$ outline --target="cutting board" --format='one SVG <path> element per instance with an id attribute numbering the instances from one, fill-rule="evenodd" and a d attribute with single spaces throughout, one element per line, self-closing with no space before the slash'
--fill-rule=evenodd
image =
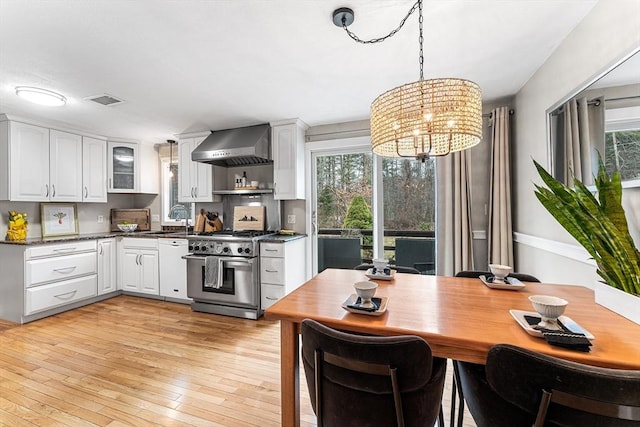
<path id="1" fill-rule="evenodd" d="M 234 206 L 233 227 L 233 231 L 254 230 L 264 230 L 265 224 L 265 206 Z"/>
<path id="2" fill-rule="evenodd" d="M 111 231 L 118 231 L 117 225 L 125 221 L 132 223 L 138 224 L 136 231 L 146 231 L 150 230 L 150 209 L 111 209 L 111 215 L 110 219 L 111 227 Z"/>

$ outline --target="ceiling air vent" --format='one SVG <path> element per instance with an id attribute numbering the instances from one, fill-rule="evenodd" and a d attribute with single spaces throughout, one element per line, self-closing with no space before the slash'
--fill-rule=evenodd
<path id="1" fill-rule="evenodd" d="M 103 95 L 91 96 L 83 99 L 90 101 L 106 106 L 111 106 L 123 103 L 124 101 L 122 100 L 106 94 L 101 94 Z"/>

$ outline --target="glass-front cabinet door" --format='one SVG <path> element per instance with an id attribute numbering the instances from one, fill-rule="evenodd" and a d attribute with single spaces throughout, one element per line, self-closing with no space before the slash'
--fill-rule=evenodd
<path id="1" fill-rule="evenodd" d="M 138 149 L 139 147 L 137 143 L 122 143 L 109 141 L 109 180 L 108 184 L 109 188 L 109 192 L 135 192 L 138 188 L 138 176 L 137 172 L 138 162 Z"/>

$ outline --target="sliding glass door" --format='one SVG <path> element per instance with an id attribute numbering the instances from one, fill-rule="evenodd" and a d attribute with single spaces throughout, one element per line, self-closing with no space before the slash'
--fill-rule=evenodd
<path id="1" fill-rule="evenodd" d="M 435 166 L 432 160 L 421 162 L 411 159 L 384 159 L 371 154 L 370 145 L 366 142 L 357 146 L 342 148 L 337 145 L 319 147 L 310 151 L 311 189 L 311 222 L 314 271 L 320 272 L 326 268 L 353 268 L 358 265 L 371 263 L 371 259 L 384 257 L 393 265 L 412 267 L 424 274 L 433 274 L 435 262 Z"/>

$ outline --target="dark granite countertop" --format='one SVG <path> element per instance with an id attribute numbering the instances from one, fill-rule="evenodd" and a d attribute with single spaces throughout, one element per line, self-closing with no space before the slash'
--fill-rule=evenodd
<path id="1" fill-rule="evenodd" d="M 273 235 L 267 236 L 261 239 L 260 242 L 275 243 L 284 243 L 286 242 L 303 238 L 307 236 L 306 234 L 283 235 L 279 234 L 277 234 Z"/>
<path id="2" fill-rule="evenodd" d="M 40 237 L 28 238 L 25 240 L 18 241 L 0 240 L 0 244 L 23 245 L 40 245 L 45 244 L 70 242 L 82 240 L 91 240 L 115 237 L 149 238 L 168 238 L 172 239 L 181 238 L 186 238 L 185 232 L 148 231 L 128 233 L 114 231 L 111 232 L 83 234 L 64 236 L 49 237 L 45 238 Z"/>

